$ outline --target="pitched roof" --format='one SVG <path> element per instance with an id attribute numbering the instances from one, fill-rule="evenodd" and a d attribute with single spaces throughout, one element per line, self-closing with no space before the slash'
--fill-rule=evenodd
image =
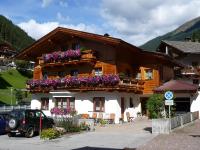
<path id="1" fill-rule="evenodd" d="M 134 49 L 134 51 L 140 52 L 141 50 L 141 49 L 120 39 L 108 36 L 101 35 L 87 32 L 70 29 L 61 27 L 57 27 L 57 28 L 47 34 L 38 40 L 34 42 L 34 43 L 23 50 L 15 57 L 18 59 L 30 59 L 30 57 L 34 57 L 32 53 L 33 53 L 33 51 L 37 52 L 41 51 L 37 48 L 43 43 L 46 42 L 50 42 L 53 37 L 57 38 L 57 35 L 62 34 L 67 34 L 72 36 L 72 37 L 74 36 L 83 38 L 104 43 L 111 45 L 123 45 L 132 49 Z"/>
<path id="2" fill-rule="evenodd" d="M 185 53 L 200 53 L 200 43 L 196 42 L 191 42 L 187 41 L 189 42 L 177 41 L 173 41 L 163 40 L 162 43 L 164 43 L 181 51 Z"/>
<path id="3" fill-rule="evenodd" d="M 167 90 L 173 91 L 176 92 L 183 92 L 194 93 L 198 90 L 198 86 L 187 82 L 186 81 L 176 80 L 171 80 L 158 87 L 153 90 L 156 92 L 163 92 Z"/>
<path id="4" fill-rule="evenodd" d="M 16 55 L 16 59 L 32 60 L 33 62 L 39 55 L 40 57 L 42 53 L 49 52 L 47 47 L 51 45 L 52 41 L 58 41 L 66 37 L 67 35 L 71 37 L 77 37 L 90 40 L 99 42 L 116 47 L 119 49 L 127 49 L 135 53 L 135 52 L 142 57 L 142 56 L 146 56 L 145 58 L 149 61 L 155 61 L 155 63 L 163 61 L 165 64 L 169 65 L 178 66 L 182 66 L 167 56 L 163 54 L 156 52 L 150 52 L 144 51 L 139 48 L 120 39 L 108 36 L 100 35 L 92 33 L 85 32 L 71 29 L 60 27 L 58 27 L 41 38 L 28 47 L 26 48 Z"/>

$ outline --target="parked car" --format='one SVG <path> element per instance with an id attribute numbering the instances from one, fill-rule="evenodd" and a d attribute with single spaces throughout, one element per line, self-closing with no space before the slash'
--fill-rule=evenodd
<path id="1" fill-rule="evenodd" d="M 9 113 L 5 112 L 1 112 L 0 115 L 0 134 L 2 134 L 6 133 L 6 124 L 8 121 L 8 119 Z"/>
<path id="2" fill-rule="evenodd" d="M 40 116 L 41 114 L 42 124 L 42 129 L 47 128 L 52 128 L 54 124 L 54 122 L 52 118 L 48 118 L 41 110 L 34 110 L 28 109 L 26 110 L 14 110 L 10 112 L 9 116 L 9 120 L 7 125 L 6 130 L 8 132 L 8 136 L 11 137 L 16 135 L 16 133 L 20 133 L 20 134 L 24 135 L 29 138 L 29 137 L 33 137 L 36 132 L 39 133 L 40 129 Z"/>

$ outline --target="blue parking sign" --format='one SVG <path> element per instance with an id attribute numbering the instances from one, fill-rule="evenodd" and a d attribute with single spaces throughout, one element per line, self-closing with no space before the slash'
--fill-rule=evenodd
<path id="1" fill-rule="evenodd" d="M 174 96 L 172 91 L 166 91 L 164 95 L 165 99 L 168 100 L 172 100 Z"/>

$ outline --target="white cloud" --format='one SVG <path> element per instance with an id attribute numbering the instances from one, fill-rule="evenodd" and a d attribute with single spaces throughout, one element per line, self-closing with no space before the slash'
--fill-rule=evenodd
<path id="1" fill-rule="evenodd" d="M 68 7 L 68 3 L 66 1 L 68 0 L 60 0 L 59 3 L 60 6 L 64 7 Z"/>
<path id="2" fill-rule="evenodd" d="M 59 12 L 57 12 L 57 18 L 59 21 L 63 21 L 66 22 L 70 21 L 70 17 L 68 16 L 64 16 Z"/>
<path id="3" fill-rule="evenodd" d="M 174 29 L 187 21 L 200 15 L 200 0 L 165 0 L 167 1 L 159 0 L 149 0 L 151 1 L 143 0 L 103 0 L 100 13 L 102 17 L 106 20 L 109 25 L 117 31 L 116 35 L 122 38 L 127 41 L 137 45 L 140 45 L 154 37 L 164 34 Z"/>
<path id="4" fill-rule="evenodd" d="M 42 0 L 42 7 L 44 8 L 48 6 L 53 0 Z"/>
<path id="5" fill-rule="evenodd" d="M 38 39 L 40 38 L 54 29 L 59 26 L 77 30 L 89 32 L 94 33 L 102 33 L 102 30 L 98 27 L 95 25 L 87 25 L 83 23 L 80 23 L 76 25 L 70 24 L 61 24 L 58 22 L 48 22 L 40 23 L 32 19 L 26 22 L 22 22 L 17 25 L 27 32 L 29 36 L 33 37 L 34 39 Z"/>

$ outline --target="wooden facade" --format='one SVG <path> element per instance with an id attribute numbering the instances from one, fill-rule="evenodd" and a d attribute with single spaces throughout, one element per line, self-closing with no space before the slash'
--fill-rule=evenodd
<path id="1" fill-rule="evenodd" d="M 24 59 L 36 61 L 33 75 L 33 79 L 37 80 L 48 79 L 55 79 L 69 77 L 74 76 L 81 77 L 89 77 L 99 75 L 119 75 L 120 81 L 117 86 L 109 87 L 89 87 L 69 88 L 65 90 L 78 91 L 82 91 L 105 90 L 112 91 L 116 90 L 121 91 L 132 92 L 144 94 L 149 94 L 153 93 L 153 89 L 161 84 L 165 81 L 173 77 L 173 68 L 175 64 L 174 62 L 162 55 L 156 53 L 146 52 L 143 51 L 138 48 L 119 39 L 104 36 L 83 32 L 62 28 L 58 28 L 48 34 L 29 47 L 24 50 L 19 54 L 17 55 L 17 59 Z M 57 61 L 45 62 L 44 57 L 45 54 L 51 54 L 55 51 L 62 53 L 70 49 L 81 49 L 81 57 L 74 59 L 69 59 Z M 46 92 L 36 89 L 32 89 L 32 92 Z M 167 76 L 166 73 L 170 73 Z"/>

